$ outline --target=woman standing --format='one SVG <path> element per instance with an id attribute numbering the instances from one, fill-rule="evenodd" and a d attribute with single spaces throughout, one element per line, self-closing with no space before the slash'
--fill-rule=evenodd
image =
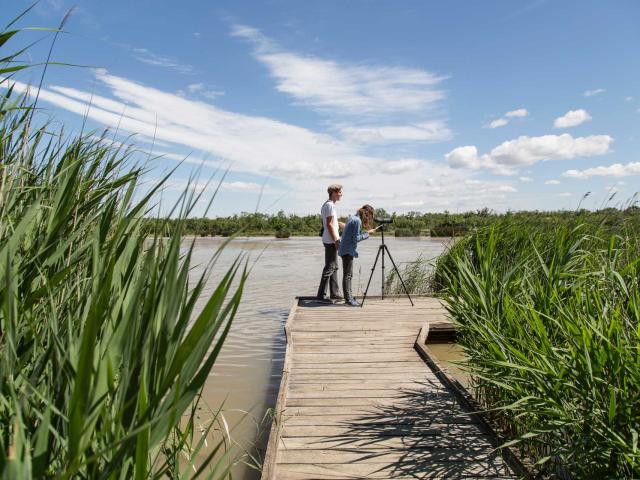
<path id="1" fill-rule="evenodd" d="M 357 247 L 357 243 L 368 238 L 370 234 L 374 233 L 376 229 L 370 229 L 370 225 L 373 219 L 375 212 L 374 208 L 369 205 L 365 205 L 357 211 L 355 215 L 349 217 L 345 225 L 342 237 L 339 246 L 339 254 L 342 258 L 343 270 L 343 292 L 345 299 L 345 304 L 352 306 L 359 306 L 360 304 L 353 298 L 351 285 L 353 269 L 353 259 L 358 257 Z M 367 231 L 361 232 L 363 226 Z"/>

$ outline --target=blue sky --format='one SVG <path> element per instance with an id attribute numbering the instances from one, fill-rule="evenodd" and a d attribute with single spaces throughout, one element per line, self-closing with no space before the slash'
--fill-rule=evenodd
<path id="1" fill-rule="evenodd" d="M 201 184 L 218 170 L 229 170 L 211 210 L 212 215 L 249 211 L 304 213 L 316 212 L 324 199 L 329 182 L 344 184 L 343 210 L 349 211 L 366 202 L 393 211 L 465 211 L 487 207 L 498 210 L 575 208 L 585 192 L 592 192 L 584 205 L 597 209 L 616 191 L 612 206 L 629 200 L 637 190 L 640 173 L 640 65 L 637 54 L 640 43 L 640 3 L 634 0 L 602 1 L 358 1 L 113 1 L 81 1 L 56 47 L 53 59 L 96 68 L 49 68 L 41 98 L 48 111 L 44 116 L 64 123 L 68 132 L 78 131 L 85 113 L 91 129 L 118 128 L 118 139 L 137 133 L 132 141 L 147 153 L 154 135 L 151 181 L 186 158 L 167 185 L 165 196 L 175 199 L 194 169 L 200 168 Z M 65 0 L 42 0 L 19 26 L 55 26 L 73 4 Z M 31 3 L 19 0 L 3 10 L 7 22 Z M 33 63 L 45 59 L 49 38 L 30 51 Z M 17 77 L 20 87 L 37 82 L 38 70 Z M 43 36 L 41 32 L 29 32 L 12 46 Z"/>

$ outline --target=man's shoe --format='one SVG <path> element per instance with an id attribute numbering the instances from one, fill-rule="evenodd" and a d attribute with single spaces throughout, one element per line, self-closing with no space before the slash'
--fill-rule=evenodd
<path id="1" fill-rule="evenodd" d="M 359 302 L 352 298 L 345 301 L 345 304 L 349 306 L 358 307 L 362 305 Z"/>
<path id="2" fill-rule="evenodd" d="M 330 298 L 332 300 L 342 300 L 345 298 L 338 294 L 336 295 L 331 295 Z"/>
<path id="3" fill-rule="evenodd" d="M 324 303 L 331 302 L 331 301 L 328 297 L 324 296 L 317 296 L 316 299 L 317 302 L 322 302 Z"/>

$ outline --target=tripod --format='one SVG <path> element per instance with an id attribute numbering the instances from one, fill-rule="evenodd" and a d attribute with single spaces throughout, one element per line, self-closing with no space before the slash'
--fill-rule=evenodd
<path id="1" fill-rule="evenodd" d="M 379 246 L 378 250 L 364 294 L 361 304 L 362 308 L 365 302 L 369 287 L 379 258 L 381 257 L 382 282 L 381 287 L 381 298 L 384 299 L 385 277 L 385 251 L 392 263 L 393 267 L 412 306 L 414 306 L 414 304 L 398 269 L 384 240 L 384 224 L 381 224 L 378 228 L 381 232 L 381 243 Z"/>

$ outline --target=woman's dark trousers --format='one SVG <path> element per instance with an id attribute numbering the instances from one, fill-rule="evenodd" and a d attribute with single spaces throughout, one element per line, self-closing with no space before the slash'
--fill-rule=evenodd
<path id="1" fill-rule="evenodd" d="M 325 251 L 325 264 L 322 272 L 322 276 L 317 295 L 318 298 L 322 298 L 326 297 L 326 291 L 327 283 L 329 283 L 331 297 L 340 297 L 339 291 L 337 269 L 338 271 L 337 252 L 335 244 L 329 244 L 323 243 Z"/>
<path id="2" fill-rule="evenodd" d="M 342 255 L 343 275 L 343 279 L 342 284 L 345 301 L 353 300 L 352 289 L 353 262 L 354 257 L 350 255 Z"/>

